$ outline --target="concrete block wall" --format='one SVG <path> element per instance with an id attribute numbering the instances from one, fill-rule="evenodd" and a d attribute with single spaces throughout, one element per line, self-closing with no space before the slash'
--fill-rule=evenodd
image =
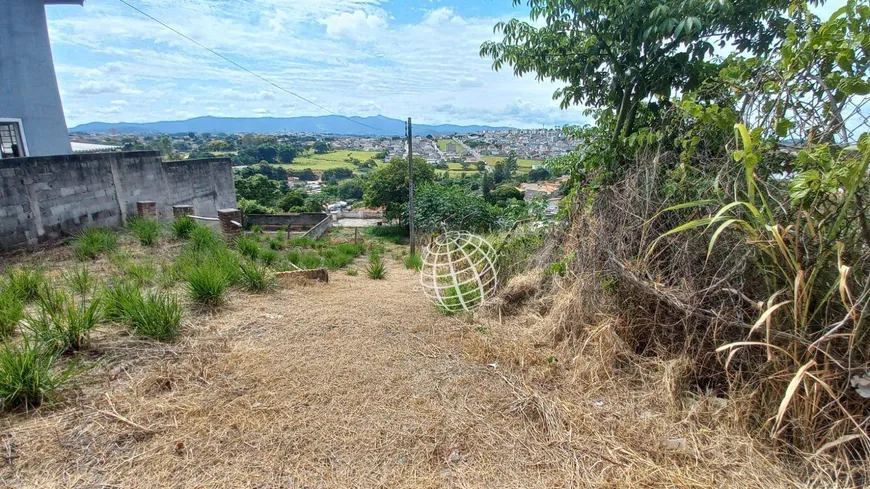
<path id="1" fill-rule="evenodd" d="M 331 216 L 327 216 L 319 223 L 307 232 L 307 233 L 304 235 L 313 239 L 318 239 L 325 235 L 328 231 L 332 225 L 333 220 Z"/>
<path id="2" fill-rule="evenodd" d="M 245 214 L 244 219 L 246 224 L 254 225 L 258 225 L 267 230 L 288 229 L 291 231 L 306 231 L 317 225 L 329 215 L 322 213 L 288 213 L 286 214 Z"/>
<path id="3" fill-rule="evenodd" d="M 176 162 L 163 162 L 159 152 L 117 152 L 112 153 L 81 154 L 0 160 L 0 251 L 38 245 L 69 236 L 88 226 L 122 226 L 127 218 L 136 216 L 136 201 L 151 200 L 157 202 L 158 216 L 162 219 L 172 219 L 172 205 L 193 204 L 198 215 L 216 216 L 218 208 L 236 207 L 236 202 L 231 163 L 229 159 L 187 160 Z"/>

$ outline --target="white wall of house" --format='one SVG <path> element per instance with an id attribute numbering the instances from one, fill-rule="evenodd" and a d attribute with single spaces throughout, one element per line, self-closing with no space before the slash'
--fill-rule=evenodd
<path id="1" fill-rule="evenodd" d="M 69 136 L 58 88 L 46 21 L 45 5 L 42 0 L 0 0 L 0 119 L 21 119 L 30 157 L 72 153 Z"/>

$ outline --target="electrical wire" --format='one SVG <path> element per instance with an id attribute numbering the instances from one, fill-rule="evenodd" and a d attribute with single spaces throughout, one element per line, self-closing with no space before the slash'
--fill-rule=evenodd
<path id="1" fill-rule="evenodd" d="M 121 3 L 127 6 L 185 39 L 190 42 L 229 63 L 249 74 L 254 76 L 279 90 L 308 103 L 328 113 L 342 118 L 353 123 L 379 132 L 386 133 L 383 129 L 377 128 L 350 118 L 332 111 L 321 105 L 307 98 L 281 86 L 261 75 L 251 70 L 222 54 L 206 46 L 163 22 L 125 0 L 117 0 Z"/>

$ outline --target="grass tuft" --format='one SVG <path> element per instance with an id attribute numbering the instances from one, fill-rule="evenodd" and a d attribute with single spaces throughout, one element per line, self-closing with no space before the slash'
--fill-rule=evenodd
<path id="1" fill-rule="evenodd" d="M 207 264 L 203 264 L 195 268 L 188 277 L 188 289 L 191 299 L 195 302 L 203 306 L 214 307 L 223 303 L 230 283 L 229 277 L 219 268 Z"/>
<path id="2" fill-rule="evenodd" d="M 243 236 L 236 240 L 236 248 L 240 254 L 252 260 L 258 259 L 262 250 L 261 249 L 257 241 L 251 237 Z"/>
<path id="3" fill-rule="evenodd" d="M 301 269 L 316 269 L 322 267 L 322 257 L 317 253 L 313 251 L 307 251 L 300 255 L 297 262 L 292 262 Z"/>
<path id="4" fill-rule="evenodd" d="M 42 309 L 38 315 L 28 319 L 28 326 L 35 338 L 52 350 L 58 353 L 81 350 L 89 346 L 91 333 L 101 320 L 99 299 L 93 299 L 89 303 L 83 300 L 78 304 L 62 294 L 58 294 L 60 298 L 51 310 Z"/>
<path id="5" fill-rule="evenodd" d="M 407 255 L 404 259 L 404 264 L 407 269 L 411 269 L 418 272 L 422 270 L 423 266 L 423 263 L 421 255 L 416 253 Z"/>
<path id="6" fill-rule="evenodd" d="M 195 228 L 199 226 L 194 220 L 187 216 L 183 216 L 173 221 L 171 227 L 171 231 L 174 237 L 179 240 L 185 240 L 190 238 Z"/>
<path id="7" fill-rule="evenodd" d="M 192 249 L 196 252 L 202 252 L 214 249 L 223 245 L 223 242 L 215 231 L 209 227 L 205 226 L 195 226 L 190 235 Z"/>
<path id="8" fill-rule="evenodd" d="M 386 266 L 383 260 L 379 254 L 374 254 L 370 256 L 369 263 L 366 268 L 366 271 L 370 279 L 381 280 L 386 279 L 386 272 L 387 274 Z"/>
<path id="9" fill-rule="evenodd" d="M 60 372 L 56 372 L 55 365 L 58 359 L 58 353 L 47 351 L 38 343 L 26 339 L 21 343 L 15 346 L 7 344 L 0 347 L 0 403 L 4 409 L 23 408 L 27 409 L 38 406 L 44 402 L 54 400 L 57 396 L 57 390 L 70 383 L 75 372 L 73 365 Z"/>
<path id="10" fill-rule="evenodd" d="M 8 338 L 12 335 L 23 316 L 24 312 L 24 303 L 6 287 L 0 289 L 0 338 Z"/>
<path id="11" fill-rule="evenodd" d="M 101 299 L 103 306 L 103 313 L 105 318 L 110 321 L 123 324 L 127 324 L 131 323 L 142 300 L 140 289 L 136 284 L 130 281 L 123 280 L 114 283 L 106 287 L 102 290 Z"/>
<path id="12" fill-rule="evenodd" d="M 134 332 L 140 335 L 160 341 L 170 341 L 178 336 L 183 315 L 182 308 L 175 296 L 168 294 L 149 294 L 144 298 L 140 297 L 138 304 L 132 312 L 130 324 Z"/>
<path id="13" fill-rule="evenodd" d="M 63 279 L 67 286 L 74 292 L 82 296 L 86 296 L 92 293 L 94 289 L 94 280 L 87 266 L 83 265 L 80 267 L 76 267 L 63 273 Z"/>
<path id="14" fill-rule="evenodd" d="M 277 251 L 270 249 L 266 249 L 261 251 L 259 257 L 261 262 L 266 265 L 270 267 L 277 263 L 280 257 Z"/>
<path id="15" fill-rule="evenodd" d="M 97 227 L 84 229 L 74 240 L 72 250 L 75 257 L 81 261 L 94 260 L 115 250 L 118 246 L 117 237 L 113 231 L 107 228 Z"/>
<path id="16" fill-rule="evenodd" d="M 240 264 L 240 282 L 243 288 L 248 291 L 258 293 L 269 292 L 274 290 L 276 286 L 276 280 L 274 275 L 270 272 L 266 266 L 253 262 L 244 262 Z"/>
<path id="17" fill-rule="evenodd" d="M 38 299 L 43 291 L 47 286 L 47 280 L 42 270 L 32 268 L 10 269 L 7 269 L 7 287 L 12 294 L 20 301 L 26 303 L 32 302 Z"/>
<path id="18" fill-rule="evenodd" d="M 139 241 L 144 246 L 154 246 L 158 243 L 161 233 L 161 225 L 157 220 L 153 219 L 137 218 L 139 219 L 133 219 L 128 222 L 128 227 L 132 233 Z"/>

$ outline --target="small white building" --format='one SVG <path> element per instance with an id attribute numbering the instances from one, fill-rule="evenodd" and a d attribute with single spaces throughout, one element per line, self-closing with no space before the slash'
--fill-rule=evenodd
<path id="1" fill-rule="evenodd" d="M 47 26 L 45 5 L 83 5 L 83 0 L 0 0 L 0 158 L 68 154 L 72 152 L 68 130 L 59 93 Z"/>

